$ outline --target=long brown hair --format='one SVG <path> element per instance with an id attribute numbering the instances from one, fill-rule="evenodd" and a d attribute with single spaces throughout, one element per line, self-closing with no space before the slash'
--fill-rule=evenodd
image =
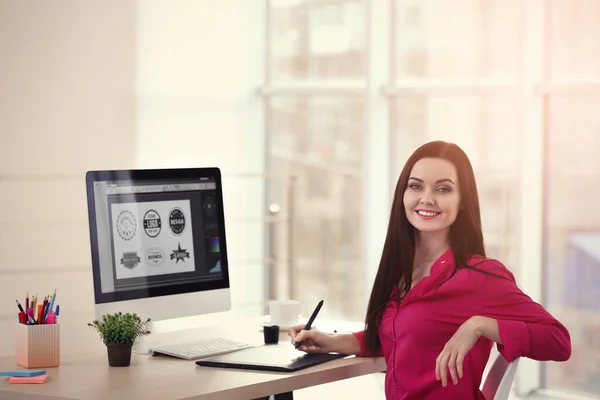
<path id="1" fill-rule="evenodd" d="M 449 242 L 455 258 L 455 273 L 457 268 L 474 268 L 466 263 L 467 257 L 471 255 L 486 256 L 484 246 L 477 189 L 473 169 L 468 157 L 460 147 L 454 144 L 441 141 L 433 141 L 421 146 L 410 156 L 401 173 L 396 186 L 387 233 L 377 274 L 375 278 L 367 310 L 364 337 L 364 346 L 367 353 L 375 355 L 380 348 L 379 325 L 383 312 L 395 285 L 400 285 L 400 300 L 411 288 L 414 258 L 415 228 L 408 222 L 403 202 L 404 193 L 408 184 L 409 176 L 416 162 L 423 158 L 442 158 L 452 163 L 456 167 L 461 202 L 461 206 L 455 221 L 449 230 Z"/>

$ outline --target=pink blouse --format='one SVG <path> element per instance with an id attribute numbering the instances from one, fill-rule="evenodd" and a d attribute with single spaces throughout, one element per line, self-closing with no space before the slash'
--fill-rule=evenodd
<path id="1" fill-rule="evenodd" d="M 480 338 L 464 359 L 462 377 L 457 385 L 453 384 L 449 374 L 449 383 L 445 388 L 435 377 L 436 359 L 447 342 L 462 324 L 472 316 L 483 316 L 496 319 L 503 345 L 497 345 L 499 352 L 510 362 L 522 356 L 541 361 L 567 361 L 571 354 L 570 335 L 566 328 L 543 308 L 520 290 L 516 284 L 513 274 L 499 261 L 476 256 L 469 259 L 469 265 L 476 265 L 477 269 L 493 273 L 510 279 L 506 279 L 467 269 L 459 269 L 455 275 L 438 288 L 452 273 L 454 266 L 453 252 L 449 250 L 433 264 L 429 275 L 421 280 L 409 291 L 400 304 L 396 301 L 389 301 L 382 317 L 379 332 L 381 347 L 379 354 L 384 356 L 387 366 L 385 382 L 386 398 L 392 400 L 417 400 L 485 399 L 479 389 L 483 372 L 489 357 L 493 342 L 486 338 Z M 362 341 L 363 331 L 353 333 L 361 343 L 361 356 L 366 356 Z M 397 288 L 391 296 L 397 295 Z"/>

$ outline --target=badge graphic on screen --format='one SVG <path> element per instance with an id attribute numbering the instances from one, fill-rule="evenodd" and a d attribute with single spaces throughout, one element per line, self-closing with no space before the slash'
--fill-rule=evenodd
<path id="1" fill-rule="evenodd" d="M 181 260 L 181 261 L 185 262 L 185 258 L 189 258 L 190 256 L 189 252 L 185 249 L 181 249 L 181 246 L 179 242 L 178 245 L 178 249 L 175 250 L 171 253 L 170 258 L 171 260 L 175 259 L 176 263 Z"/>
<path id="2" fill-rule="evenodd" d="M 149 210 L 145 213 L 143 223 L 144 229 L 146 233 L 149 237 L 153 238 L 158 236 L 161 230 L 162 225 L 160 215 L 154 210 Z"/>
<path id="3" fill-rule="evenodd" d="M 136 228 L 136 221 L 133 215 L 130 211 L 124 210 L 118 215 L 116 223 L 116 228 L 119 235 L 122 239 L 127 240 L 131 240 L 135 236 Z"/>
<path id="4" fill-rule="evenodd" d="M 185 217 L 183 212 L 180 208 L 176 207 L 176 208 L 172 209 L 169 216 L 169 225 L 172 232 L 176 235 L 181 235 L 185 229 L 185 223 L 186 225 Z"/>
<path id="5" fill-rule="evenodd" d="M 136 267 L 140 262 L 141 260 L 139 256 L 138 257 L 137 252 L 133 251 L 134 252 L 124 252 L 120 262 L 125 268 L 132 269 Z"/>
<path id="6" fill-rule="evenodd" d="M 146 260 L 149 265 L 153 266 L 157 266 L 161 264 L 164 260 L 164 255 L 163 251 L 159 248 L 157 247 L 153 247 L 148 250 L 146 254 Z"/>

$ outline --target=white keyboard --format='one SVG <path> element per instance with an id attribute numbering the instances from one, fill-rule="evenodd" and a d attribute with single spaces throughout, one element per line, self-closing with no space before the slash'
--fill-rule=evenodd
<path id="1" fill-rule="evenodd" d="M 189 360 L 195 360 L 218 355 L 225 354 L 251 347 L 254 347 L 249 344 L 218 338 L 211 338 L 185 343 L 180 343 L 172 345 L 160 346 L 152 349 L 153 353 L 157 353 Z"/>

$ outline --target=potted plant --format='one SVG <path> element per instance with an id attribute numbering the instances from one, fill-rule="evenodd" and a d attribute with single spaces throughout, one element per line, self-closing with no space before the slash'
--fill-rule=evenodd
<path id="1" fill-rule="evenodd" d="M 107 346 L 108 359 L 109 365 L 117 367 L 130 365 L 132 346 L 137 338 L 143 336 L 150 334 L 148 326 L 150 319 L 143 320 L 136 314 L 118 312 L 114 314 L 107 314 L 103 315 L 101 320 L 95 320 L 87 324 L 98 332 L 105 345 Z"/>

